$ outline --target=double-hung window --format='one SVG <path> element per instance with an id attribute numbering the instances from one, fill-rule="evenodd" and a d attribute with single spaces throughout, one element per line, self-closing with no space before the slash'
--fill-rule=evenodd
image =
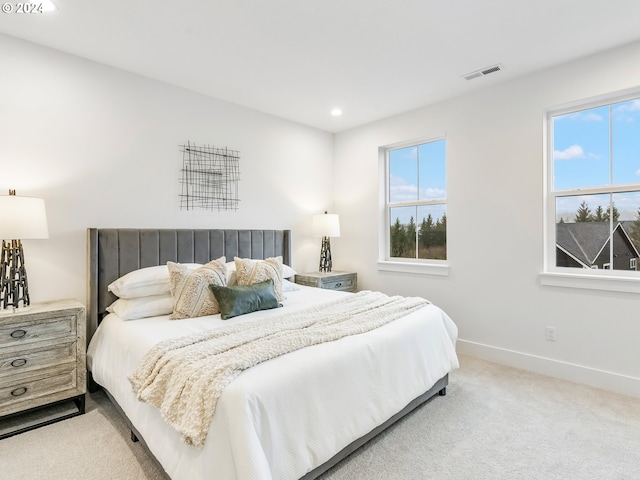
<path id="1" fill-rule="evenodd" d="M 587 103 L 549 111 L 546 119 L 547 125 L 545 243 L 545 271 L 552 274 L 590 275 L 600 279 L 615 278 L 640 279 L 640 273 L 636 271 L 637 260 L 640 256 L 640 91 Z M 635 292 L 638 286 L 633 286 L 630 290 Z M 605 289 L 618 290 L 617 286 Z"/>
<path id="2" fill-rule="evenodd" d="M 443 264 L 447 257 L 446 166 L 446 142 L 444 137 L 432 140 L 383 148 L 385 183 L 382 193 L 384 200 L 383 229 L 381 255 L 381 263 Z"/>

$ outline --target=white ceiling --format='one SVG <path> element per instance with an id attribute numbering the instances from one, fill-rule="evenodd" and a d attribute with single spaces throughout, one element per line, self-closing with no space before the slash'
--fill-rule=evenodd
<path id="1" fill-rule="evenodd" d="M 169 0 L 54 0 L 59 10 L 44 14 L 0 14 L 0 32 L 327 131 L 337 132 L 410 110 L 564 62 L 640 39 L 640 0 Z M 504 71 L 471 81 L 463 80 L 462 75 L 498 63 L 502 63 Z M 329 114 L 334 107 L 340 107 L 345 113 L 337 119 Z"/>

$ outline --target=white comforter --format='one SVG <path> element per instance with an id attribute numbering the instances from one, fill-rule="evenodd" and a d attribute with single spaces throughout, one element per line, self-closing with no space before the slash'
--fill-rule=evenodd
<path id="1" fill-rule="evenodd" d="M 282 309 L 257 312 L 225 321 L 216 316 L 170 321 L 167 316 L 125 321 L 112 314 L 104 319 L 89 345 L 88 360 L 94 379 L 111 393 L 144 438 L 149 448 L 173 480 L 236 479 L 248 480 L 269 479 L 282 480 L 299 478 L 327 460 L 354 440 L 364 435 L 406 406 L 408 402 L 428 389 L 440 378 L 459 366 L 455 351 L 457 328 L 448 316 L 436 306 L 428 305 L 418 311 L 370 332 L 302 349 L 257 365 L 239 375 L 222 393 L 204 448 L 196 448 L 181 441 L 180 435 L 164 422 L 156 408 L 137 400 L 127 379 L 150 348 L 161 340 L 240 322 L 267 321 L 270 316 L 281 313 Z M 348 294 L 303 286 L 299 291 L 287 293 L 284 308 L 293 310 Z"/>

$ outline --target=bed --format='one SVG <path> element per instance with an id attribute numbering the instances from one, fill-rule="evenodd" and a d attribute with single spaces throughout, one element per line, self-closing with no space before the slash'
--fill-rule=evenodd
<path id="1" fill-rule="evenodd" d="M 263 259 L 280 256 L 284 264 L 291 265 L 291 231 L 285 230 L 92 229 L 88 230 L 88 360 L 90 392 L 102 387 L 129 424 L 133 439 L 141 441 L 173 480 L 240 479 L 244 480 L 316 478 L 400 418 L 433 397 L 445 395 L 449 373 L 459 365 L 455 352 L 456 326 L 442 310 L 430 304 L 402 318 L 368 332 L 300 349 L 259 364 L 243 372 L 222 391 L 204 445 L 200 448 L 186 444 L 178 433 L 163 420 L 158 409 L 137 399 L 127 378 L 151 347 L 164 339 L 234 324 L 265 322 L 282 312 L 304 311 L 310 305 L 320 305 L 353 294 L 300 286 L 286 293 L 282 308 L 255 312 L 223 321 L 218 315 L 171 321 L 165 316 L 154 316 L 128 321 L 106 311 L 116 298 L 106 286 L 126 273 L 142 268 L 174 262 L 203 264 L 218 257 Z"/>

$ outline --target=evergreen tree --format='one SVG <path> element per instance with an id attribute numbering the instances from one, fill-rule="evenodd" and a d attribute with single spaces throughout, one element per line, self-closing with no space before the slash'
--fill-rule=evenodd
<path id="1" fill-rule="evenodd" d="M 593 221 L 593 216 L 590 209 L 585 201 L 583 201 L 577 211 L 575 218 L 575 222 L 584 222 Z"/>
<path id="2" fill-rule="evenodd" d="M 434 245 L 441 246 L 446 246 L 446 213 L 441 218 L 437 220 L 434 229 Z"/>
<path id="3" fill-rule="evenodd" d="M 611 212 L 613 208 L 613 222 L 617 222 L 620 216 L 619 212 L 613 203 L 612 208 L 608 206 L 605 214 L 604 217 L 606 221 L 609 221 L 611 217 Z"/>
<path id="4" fill-rule="evenodd" d="M 408 258 L 416 258 L 416 226 L 413 215 L 412 217 L 411 215 L 409 223 L 406 229 L 406 236 L 407 242 L 405 256 Z"/>
<path id="5" fill-rule="evenodd" d="M 427 217 L 422 220 L 419 233 L 420 244 L 422 247 L 427 248 L 433 243 L 433 239 L 434 233 L 433 231 L 434 227 L 432 215 L 429 213 Z"/>
<path id="6" fill-rule="evenodd" d="M 593 217 L 593 221 L 599 222 L 606 221 L 607 221 L 606 215 L 602 206 L 599 205 L 596 209 L 595 211 L 595 215 Z"/>
<path id="7" fill-rule="evenodd" d="M 405 230 L 403 226 L 400 222 L 399 218 L 397 218 L 394 224 L 391 228 L 390 236 L 391 250 L 391 257 L 402 257 L 406 244 L 406 234 Z"/>

